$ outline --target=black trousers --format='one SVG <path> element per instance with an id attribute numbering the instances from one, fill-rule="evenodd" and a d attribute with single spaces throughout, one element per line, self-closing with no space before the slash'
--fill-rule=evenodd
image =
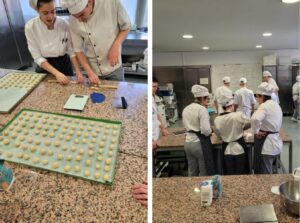
<path id="1" fill-rule="evenodd" d="M 67 76 L 74 76 L 74 74 L 72 64 L 70 58 L 68 54 L 66 54 L 63 56 L 52 58 L 46 58 L 49 64 L 50 64 L 55 68 L 62 73 Z M 48 72 L 42 68 L 38 66 L 36 69 L 36 72 L 39 73 L 50 73 Z"/>
<path id="2" fill-rule="evenodd" d="M 247 174 L 249 173 L 248 166 L 248 162 L 246 152 L 245 150 L 245 153 L 238 155 L 224 155 L 224 165 L 225 171 L 224 169 L 225 175 L 236 175 Z"/>

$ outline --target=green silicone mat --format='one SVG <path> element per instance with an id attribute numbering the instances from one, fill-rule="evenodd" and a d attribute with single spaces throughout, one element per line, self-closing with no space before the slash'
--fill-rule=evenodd
<path id="1" fill-rule="evenodd" d="M 81 117 L 77 116 L 23 109 L 0 131 L 0 152 L 3 159 L 9 161 L 65 174 L 97 182 L 111 185 L 114 179 L 116 160 L 119 148 L 119 142 L 122 124 L 120 121 L 111 121 L 107 120 Z"/>
<path id="2" fill-rule="evenodd" d="M 46 74 L 41 73 L 25 72 L 12 72 L 5 75 L 5 76 L 0 79 L 0 97 L 5 95 L 9 90 L 10 94 L 10 97 L 7 97 L 4 104 L 6 106 L 0 106 L 0 112 L 3 113 L 8 113 L 27 95 L 39 84 L 46 75 Z"/>

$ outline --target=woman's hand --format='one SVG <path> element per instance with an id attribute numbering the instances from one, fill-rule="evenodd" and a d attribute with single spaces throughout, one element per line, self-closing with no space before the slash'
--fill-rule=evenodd
<path id="1" fill-rule="evenodd" d="M 87 74 L 89 79 L 92 84 L 98 84 L 100 81 L 98 76 L 94 73 L 89 73 Z"/>
<path id="2" fill-rule="evenodd" d="M 84 82 L 84 77 L 81 72 L 76 72 L 76 80 L 77 78 L 76 83 L 79 83 L 77 84 L 82 83 Z"/>
<path id="3" fill-rule="evenodd" d="M 69 83 L 69 79 L 62 73 L 60 72 L 55 75 L 55 76 L 58 82 L 61 84 L 65 85 Z"/>

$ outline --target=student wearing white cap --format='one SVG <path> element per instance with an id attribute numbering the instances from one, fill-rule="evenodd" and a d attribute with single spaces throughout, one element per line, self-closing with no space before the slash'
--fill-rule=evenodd
<path id="1" fill-rule="evenodd" d="M 232 96 L 233 94 L 231 90 L 229 89 L 231 80 L 230 77 L 226 76 L 222 78 L 223 86 L 218 87 L 215 91 L 214 97 L 214 101 L 217 112 L 219 114 L 223 112 L 224 112 L 222 108 L 221 101 L 220 103 L 222 95 Z"/>
<path id="2" fill-rule="evenodd" d="M 245 174 L 249 173 L 248 150 L 245 142 L 243 136 L 243 131 L 247 124 L 250 128 L 250 119 L 241 112 L 234 112 L 234 101 L 232 97 L 228 97 L 224 96 L 221 102 L 223 107 L 224 113 L 222 113 L 214 119 L 215 132 L 218 137 L 222 139 L 222 151 L 224 156 L 223 163 L 224 175 L 236 175 Z"/>
<path id="3" fill-rule="evenodd" d="M 189 176 L 200 176 L 211 175 L 215 174 L 215 168 L 213 159 L 212 148 L 210 138 L 212 132 L 209 119 L 210 119 L 209 114 L 207 109 L 208 105 L 208 99 L 209 93 L 207 88 L 203 86 L 199 85 L 193 85 L 191 91 L 195 97 L 195 101 L 186 107 L 184 109 L 182 115 L 183 124 L 187 132 L 186 134 L 184 148 L 188 163 L 188 172 Z"/>
<path id="4" fill-rule="evenodd" d="M 272 74 L 268 71 L 264 71 L 263 74 L 263 81 L 268 83 L 272 85 L 274 89 L 273 92 L 274 94 L 271 95 L 272 100 L 276 101 L 279 105 L 279 98 L 278 94 L 279 88 L 275 81 L 272 77 Z"/>
<path id="5" fill-rule="evenodd" d="M 247 80 L 246 78 L 242 78 L 239 80 L 240 84 L 240 89 L 235 92 L 234 97 L 234 102 L 235 110 L 243 112 L 247 117 L 250 117 L 251 116 L 251 112 L 254 112 L 254 106 L 256 102 L 253 91 L 248 89 L 246 86 L 247 82 Z"/>
<path id="6" fill-rule="evenodd" d="M 25 28 L 25 33 L 27 40 L 29 50 L 35 62 L 38 66 L 36 72 L 47 72 L 55 76 L 59 83 L 63 84 L 67 84 L 69 81 L 66 76 L 73 76 L 74 74 L 72 64 L 73 63 L 75 69 L 78 82 L 82 82 L 83 78 L 76 57 L 73 51 L 72 43 L 68 24 L 63 18 L 56 17 L 55 8 L 55 0 L 29 0 L 30 6 L 40 14 L 26 23 Z"/>
<path id="7" fill-rule="evenodd" d="M 282 150 L 283 143 L 280 137 L 279 132 L 282 125 L 282 111 L 279 105 L 270 98 L 274 90 L 273 86 L 263 81 L 259 86 L 256 92 L 257 101 L 259 106 L 252 116 L 251 119 L 251 127 L 254 134 L 254 172 L 260 174 L 273 174 L 273 163 Z"/>
<path id="8" fill-rule="evenodd" d="M 295 82 L 292 88 L 293 97 L 294 105 L 294 112 L 292 117 L 291 120 L 297 122 L 297 121 L 300 122 L 300 75 L 296 76 L 296 84 Z"/>
<path id="9" fill-rule="evenodd" d="M 71 34 L 75 52 L 81 64 L 85 70 L 91 82 L 95 83 L 99 82 L 99 77 L 102 79 L 118 80 L 120 81 L 124 80 L 124 73 L 121 58 L 121 47 L 123 42 L 127 36 L 131 26 L 129 17 L 121 3 L 120 0 L 60 0 L 62 7 L 66 7 L 72 15 L 70 19 L 70 24 Z"/>

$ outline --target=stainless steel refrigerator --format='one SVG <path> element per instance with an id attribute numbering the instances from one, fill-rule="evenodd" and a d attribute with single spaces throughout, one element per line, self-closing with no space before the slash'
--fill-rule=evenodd
<path id="1" fill-rule="evenodd" d="M 31 66 L 32 62 L 32 58 L 29 52 L 25 35 L 24 28 L 25 25 L 21 7 L 19 0 L 0 0 L 0 68 L 13 69 L 18 69 L 25 66 Z"/>

